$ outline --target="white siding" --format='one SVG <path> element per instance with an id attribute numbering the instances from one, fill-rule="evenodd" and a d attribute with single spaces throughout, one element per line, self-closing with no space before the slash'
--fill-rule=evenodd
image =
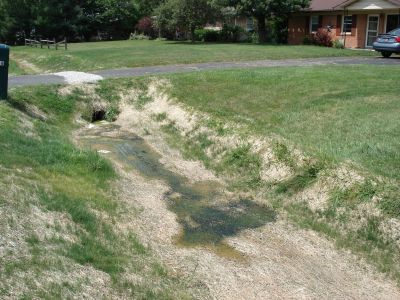
<path id="1" fill-rule="evenodd" d="M 400 7 L 393 4 L 387 1 L 383 0 L 360 0 L 347 7 L 347 9 L 352 10 L 372 10 L 387 9 L 400 8 Z"/>

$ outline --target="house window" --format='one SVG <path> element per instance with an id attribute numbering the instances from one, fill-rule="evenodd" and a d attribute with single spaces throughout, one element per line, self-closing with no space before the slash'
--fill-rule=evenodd
<path id="1" fill-rule="evenodd" d="M 345 33 L 351 33 L 352 31 L 353 16 L 344 16 L 343 19 L 343 25 L 342 32 Z"/>
<path id="2" fill-rule="evenodd" d="M 247 18 L 247 22 L 246 27 L 247 31 L 254 31 L 254 21 L 252 17 L 248 17 L 250 18 Z"/>
<path id="3" fill-rule="evenodd" d="M 400 26 L 400 14 L 398 15 L 387 15 L 387 21 L 386 32 L 392 31 L 393 30 Z"/>
<path id="4" fill-rule="evenodd" d="M 317 15 L 313 15 L 315 16 L 311 16 L 310 23 L 310 32 L 317 32 L 319 27 L 319 16 Z"/>

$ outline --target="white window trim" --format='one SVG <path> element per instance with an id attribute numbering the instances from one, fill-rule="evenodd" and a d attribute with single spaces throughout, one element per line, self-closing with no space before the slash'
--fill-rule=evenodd
<path id="1" fill-rule="evenodd" d="M 352 34 L 352 30 L 349 32 L 344 32 L 344 21 L 345 17 L 351 17 L 353 18 L 353 15 L 343 15 L 342 18 L 341 31 L 341 35 L 350 35 Z M 352 27 L 353 25 L 353 20 L 352 21 Z"/>
<path id="2" fill-rule="evenodd" d="M 319 21 L 320 15 L 311 15 L 310 17 L 309 32 L 311 33 L 315 33 L 319 30 L 313 31 L 312 29 L 312 25 L 313 25 L 312 21 L 313 17 L 317 17 L 318 19 L 318 28 L 319 26 Z"/>

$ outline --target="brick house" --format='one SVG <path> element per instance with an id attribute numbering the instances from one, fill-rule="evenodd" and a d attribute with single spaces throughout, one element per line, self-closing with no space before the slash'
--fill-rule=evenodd
<path id="1" fill-rule="evenodd" d="M 288 40 L 289 44 L 302 44 L 305 38 L 316 32 L 321 28 L 327 29 L 334 39 L 341 40 L 346 48 L 370 48 L 378 34 L 387 32 L 395 28 L 400 27 L 400 0 L 350 0 L 346 1 L 340 0 L 312 0 L 309 8 L 301 12 L 292 15 L 289 19 L 288 27 L 289 31 Z"/>

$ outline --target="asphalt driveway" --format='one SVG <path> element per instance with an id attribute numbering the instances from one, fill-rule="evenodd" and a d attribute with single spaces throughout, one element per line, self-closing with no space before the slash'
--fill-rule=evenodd
<path id="1" fill-rule="evenodd" d="M 369 65 L 395 65 L 400 66 L 400 57 L 396 57 L 388 59 L 377 57 L 348 57 L 344 58 L 327 58 L 305 59 L 275 60 L 267 60 L 244 62 L 222 62 L 176 65 L 157 66 L 95 71 L 90 73 L 76 72 L 65 72 L 49 74 L 16 76 L 9 78 L 9 87 L 15 87 L 39 85 L 66 84 L 85 82 L 94 82 L 102 79 L 113 78 L 133 77 L 150 75 L 191 72 L 210 70 L 244 68 L 262 68 L 285 67 L 300 66 L 298 67 L 313 66 L 336 65 L 358 65 L 362 64 Z"/>

